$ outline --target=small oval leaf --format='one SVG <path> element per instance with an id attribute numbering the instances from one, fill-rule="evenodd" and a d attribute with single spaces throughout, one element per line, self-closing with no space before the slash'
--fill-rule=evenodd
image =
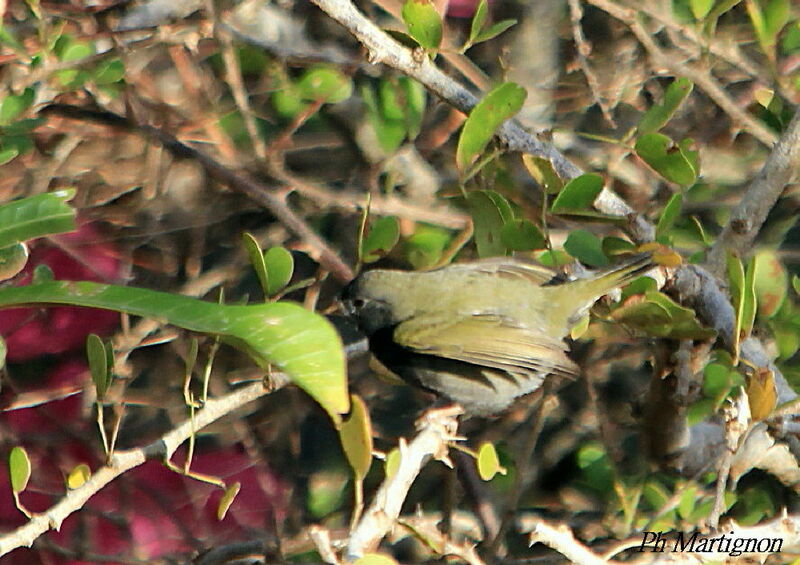
<path id="1" fill-rule="evenodd" d="M 551 211 L 556 214 L 563 213 L 568 213 L 572 211 L 586 210 L 592 207 L 595 199 L 602 190 L 604 182 L 602 176 L 592 173 L 587 173 L 571 180 L 561 191 L 553 202 L 551 207 Z"/>
<path id="2" fill-rule="evenodd" d="M 86 348 L 88 362 L 90 371 L 96 390 L 96 394 L 99 401 L 103 400 L 111 380 L 109 375 L 108 358 L 106 347 L 101 338 L 93 333 L 87 337 Z"/>
<path id="3" fill-rule="evenodd" d="M 264 255 L 261 250 L 260 246 L 253 235 L 247 231 L 242 234 L 242 240 L 251 263 L 255 271 L 263 291 L 266 297 L 270 297 L 269 288 L 269 279 L 266 265 Z"/>
<path id="4" fill-rule="evenodd" d="M 564 244 L 564 249 L 572 256 L 586 264 L 595 267 L 603 267 L 611 263 L 603 251 L 601 242 L 597 236 L 586 230 L 581 229 L 573 231 L 569 234 Z"/>
<path id="5" fill-rule="evenodd" d="M 500 464 L 496 450 L 491 443 L 485 442 L 480 447 L 478 451 L 477 464 L 479 474 L 482 480 L 487 481 L 491 480 L 498 473 L 505 475 L 507 471 Z"/>
<path id="6" fill-rule="evenodd" d="M 81 463 L 74 467 L 69 473 L 66 478 L 66 485 L 68 489 L 77 489 L 87 482 L 91 476 L 91 471 L 88 465 L 84 463 Z"/>
<path id="7" fill-rule="evenodd" d="M 344 451 L 357 479 L 362 481 L 369 470 L 372 460 L 372 428 L 368 410 L 362 399 L 356 395 L 350 395 L 351 409 L 349 417 L 343 421 L 339 429 L 339 435 Z"/>
<path id="8" fill-rule="evenodd" d="M 277 246 L 269 249 L 264 255 L 264 261 L 267 278 L 267 292 L 268 296 L 274 296 L 284 289 L 290 281 L 294 272 L 294 260 L 290 251 L 281 246 Z"/>
<path id="9" fill-rule="evenodd" d="M 31 465 L 30 460 L 26 451 L 23 447 L 17 446 L 11 450 L 9 457 L 9 467 L 11 487 L 14 494 L 18 494 L 25 490 L 31 475 Z"/>
<path id="10" fill-rule="evenodd" d="M 431 0 L 407 0 L 402 9 L 402 17 L 408 28 L 409 33 L 419 44 L 423 48 L 430 51 L 435 51 L 439 48 L 442 38 L 442 21 L 441 16 Z"/>
<path id="11" fill-rule="evenodd" d="M 465 123 L 459 138 L 456 157 L 457 165 L 462 174 L 470 167 L 487 145 L 497 129 L 507 120 L 513 117 L 521 108 L 527 96 L 527 92 L 523 87 L 511 82 L 507 82 L 500 85 L 488 93 L 472 110 Z"/>
<path id="12" fill-rule="evenodd" d="M 394 247 L 398 243 L 400 236 L 399 221 L 394 217 L 383 217 L 374 222 L 370 228 L 368 233 L 362 242 L 362 248 L 361 255 L 363 263 L 369 263 L 374 262 L 387 255 Z"/>

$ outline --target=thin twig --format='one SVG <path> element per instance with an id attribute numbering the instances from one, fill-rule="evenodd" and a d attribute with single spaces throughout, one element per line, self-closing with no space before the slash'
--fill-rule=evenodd
<path id="1" fill-rule="evenodd" d="M 341 282 L 349 282 L 353 277 L 353 272 L 319 235 L 314 232 L 306 223 L 291 210 L 284 200 L 274 194 L 275 187 L 267 185 L 245 174 L 233 171 L 208 155 L 181 142 L 177 138 L 158 128 L 145 124 L 137 124 L 126 118 L 108 111 L 95 111 L 64 104 L 52 104 L 42 109 L 39 113 L 46 114 L 53 113 L 77 119 L 97 121 L 130 131 L 137 131 L 161 144 L 176 157 L 193 159 L 199 163 L 210 177 L 249 197 L 266 208 L 293 233 L 304 241 L 311 249 L 313 256 Z"/>
<path id="2" fill-rule="evenodd" d="M 35 539 L 50 529 L 59 529 L 62 523 L 68 516 L 82 508 L 91 497 L 116 478 L 150 459 L 168 459 L 195 430 L 204 428 L 227 414 L 267 393 L 263 385 L 259 382 L 237 390 L 219 398 L 210 399 L 202 410 L 198 411 L 193 422 L 187 419 L 160 438 L 144 447 L 114 453 L 109 463 L 100 468 L 81 486 L 68 492 L 58 503 L 43 513 L 35 514 L 29 522 L 13 531 L 0 536 L 0 556 L 20 547 L 30 547 Z"/>

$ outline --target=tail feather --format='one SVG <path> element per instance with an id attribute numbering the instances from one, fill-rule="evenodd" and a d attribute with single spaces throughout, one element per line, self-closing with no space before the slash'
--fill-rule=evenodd
<path id="1" fill-rule="evenodd" d="M 630 282 L 636 278 L 646 273 L 656 266 L 651 253 L 642 253 L 634 256 L 621 263 L 614 265 L 604 272 L 597 273 L 595 276 L 586 279 L 587 284 L 590 284 L 595 291 L 596 298 L 602 296 L 613 290 Z"/>

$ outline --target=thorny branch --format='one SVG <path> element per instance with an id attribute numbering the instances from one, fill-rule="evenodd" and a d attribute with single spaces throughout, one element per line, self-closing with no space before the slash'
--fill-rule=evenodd
<path id="1" fill-rule="evenodd" d="M 114 453 L 110 463 L 95 471 L 89 480 L 81 486 L 68 492 L 63 499 L 44 513 L 35 514 L 29 522 L 13 531 L 0 537 L 0 556 L 20 547 L 29 547 L 38 536 L 51 529 L 59 529 L 63 521 L 71 514 L 81 509 L 92 496 L 119 476 L 153 458 L 167 459 L 193 434 L 224 416 L 269 392 L 259 381 L 221 397 L 209 399 L 203 408 L 196 412 L 193 419 L 187 419 L 157 440 L 144 447 Z M 274 386 L 281 386 L 280 382 Z"/>

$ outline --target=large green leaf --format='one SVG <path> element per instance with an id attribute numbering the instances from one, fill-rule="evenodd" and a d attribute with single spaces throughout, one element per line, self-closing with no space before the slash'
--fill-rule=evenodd
<path id="1" fill-rule="evenodd" d="M 42 236 L 73 231 L 75 227 L 75 211 L 66 203 L 74 196 L 75 190 L 60 190 L 13 201 L 0 207 L 0 249 L 8 246 Z"/>
<path id="2" fill-rule="evenodd" d="M 0 307 L 27 304 L 64 304 L 108 309 L 160 320 L 173 325 L 194 331 L 219 335 L 226 341 L 248 352 L 260 366 L 271 364 L 287 374 L 290 379 L 321 404 L 336 422 L 340 420 L 339 415 L 348 412 L 349 406 L 344 356 L 340 338 L 331 324 L 323 317 L 292 302 L 244 305 L 223 305 L 179 295 L 145 289 L 87 282 L 57 281 L 26 286 L 0 288 Z"/>

